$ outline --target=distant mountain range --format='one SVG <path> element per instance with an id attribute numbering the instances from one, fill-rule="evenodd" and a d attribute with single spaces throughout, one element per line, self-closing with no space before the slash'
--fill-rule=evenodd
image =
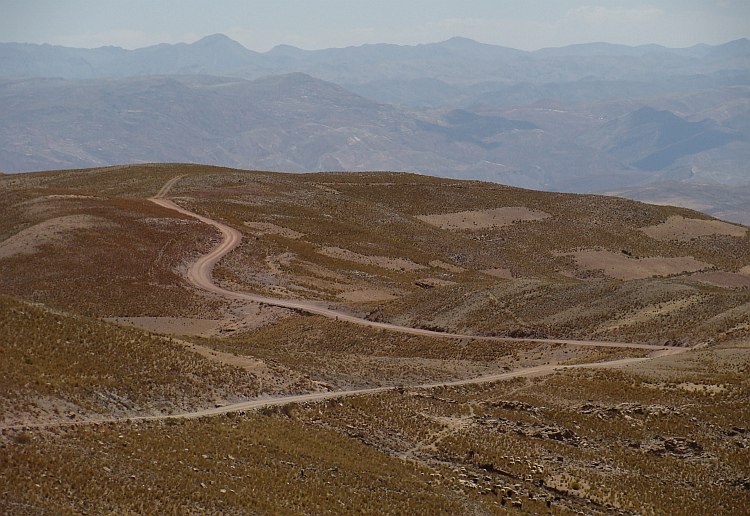
<path id="1" fill-rule="evenodd" d="M 743 39 L 722 45 L 672 49 L 654 45 L 631 47 L 599 43 L 527 52 L 456 38 L 437 44 L 410 46 L 378 45 L 310 51 L 282 45 L 266 53 L 254 53 L 223 35 L 213 35 L 192 44 L 160 45 L 131 51 L 112 47 L 88 49 L 9 43 L 0 46 L 0 172 L 13 172 L 147 162 L 192 162 L 244 168 L 297 172 L 329 170 L 393 170 L 467 179 L 480 179 L 531 188 L 580 192 L 628 188 L 656 181 L 683 181 L 722 184 L 750 184 L 750 41 Z"/>
<path id="2" fill-rule="evenodd" d="M 111 47 L 81 49 L 47 45 L 0 43 L 0 77 L 10 78 L 55 77 L 69 80 L 125 77 L 141 75 L 194 74 L 229 76 L 248 79 L 299 72 L 340 85 L 354 92 L 375 100 L 419 106 L 436 106 L 448 103 L 465 107 L 480 102 L 498 105 L 531 103 L 543 99 L 556 99 L 567 103 L 615 97 L 652 95 L 738 85 L 750 85 L 750 41 L 743 39 L 717 46 L 699 45 L 681 50 L 656 45 L 630 46 L 595 43 L 543 49 L 532 52 L 485 44 L 457 37 L 441 43 L 410 46 L 382 44 L 308 51 L 282 44 L 265 53 L 254 52 L 218 33 L 191 44 L 164 44 L 133 50 Z"/>

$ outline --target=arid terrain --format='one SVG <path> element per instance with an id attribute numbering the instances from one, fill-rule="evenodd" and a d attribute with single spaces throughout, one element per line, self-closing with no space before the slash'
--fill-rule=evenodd
<path id="1" fill-rule="evenodd" d="M 287 174 L 190 165 L 151 164 L 0 176 L 0 512 L 7 514 L 482 514 L 745 514 L 750 504 L 750 376 L 750 240 L 747 227 L 686 209 L 601 196 L 537 192 L 494 184 L 386 172 Z"/>

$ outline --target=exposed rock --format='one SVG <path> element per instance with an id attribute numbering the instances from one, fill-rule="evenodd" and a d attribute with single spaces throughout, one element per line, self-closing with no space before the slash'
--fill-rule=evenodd
<path id="1" fill-rule="evenodd" d="M 641 443 L 639 447 L 641 451 L 659 456 L 669 454 L 678 457 L 685 458 L 703 455 L 703 448 L 695 441 L 677 437 L 667 438 L 657 436 L 644 443 Z"/>

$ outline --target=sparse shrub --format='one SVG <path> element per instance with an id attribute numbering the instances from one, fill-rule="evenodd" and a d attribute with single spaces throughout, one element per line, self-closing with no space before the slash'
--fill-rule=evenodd
<path id="1" fill-rule="evenodd" d="M 16 443 L 20 445 L 26 445 L 31 443 L 33 439 L 31 435 L 29 433 L 25 432 L 19 432 L 19 433 L 15 435 L 13 439 L 15 443 Z"/>

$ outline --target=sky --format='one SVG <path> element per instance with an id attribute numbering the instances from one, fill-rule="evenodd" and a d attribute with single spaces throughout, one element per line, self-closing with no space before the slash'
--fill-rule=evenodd
<path id="1" fill-rule="evenodd" d="M 686 47 L 701 43 L 714 45 L 745 37 L 750 38 L 750 0 L 653 0 L 649 1 L 587 0 L 263 0 L 0 0 L 0 42 L 43 43 L 88 48 L 111 45 L 131 49 L 162 43 L 191 43 L 211 34 L 223 33 L 251 50 L 264 52 L 282 43 L 309 50 L 377 43 L 408 45 L 439 42 L 458 35 L 485 43 L 527 50 L 591 42 L 603 42 L 631 45 L 655 43 L 670 47 Z"/>

